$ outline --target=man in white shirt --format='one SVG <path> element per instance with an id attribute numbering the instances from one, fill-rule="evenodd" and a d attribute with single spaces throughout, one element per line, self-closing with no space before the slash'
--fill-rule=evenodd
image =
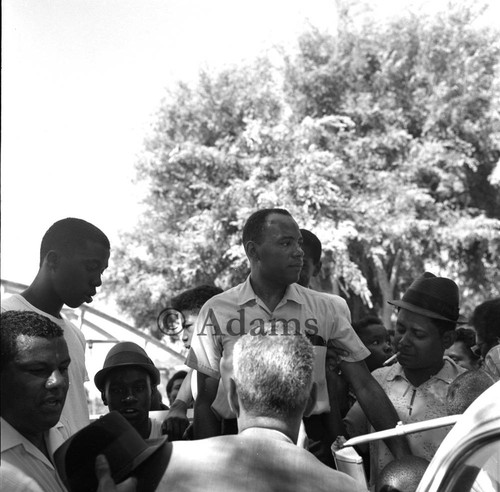
<path id="1" fill-rule="evenodd" d="M 89 423 L 89 413 L 84 383 L 88 378 L 85 366 L 85 339 L 81 331 L 60 314 L 64 304 L 74 309 L 85 303 L 90 303 L 101 283 L 102 272 L 107 268 L 110 254 L 110 244 L 108 239 L 100 229 L 84 220 L 73 218 L 67 218 L 54 223 L 47 231 L 42 239 L 40 251 L 40 268 L 34 280 L 28 288 L 20 294 L 15 294 L 2 300 L 2 311 L 11 310 L 32 311 L 45 316 L 62 328 L 72 361 L 69 371 L 70 386 L 61 419 L 67 437 Z"/>
<path id="2" fill-rule="evenodd" d="M 1 344 L 0 401 L 1 441 L 1 471 L 13 469 L 30 478 L 45 491 L 57 492 L 66 490 L 55 471 L 52 459 L 53 453 L 65 440 L 57 425 L 62 411 L 69 385 L 68 368 L 71 362 L 62 329 L 47 318 L 32 312 L 8 311 L 1 314 L 1 328 L 0 332 Z M 1 482 L 6 486 L 10 476 L 8 472 Z"/>

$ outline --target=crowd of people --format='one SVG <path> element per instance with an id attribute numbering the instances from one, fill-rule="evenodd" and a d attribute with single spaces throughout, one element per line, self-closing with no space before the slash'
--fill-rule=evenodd
<path id="1" fill-rule="evenodd" d="M 82 219 L 66 218 L 52 225 L 41 240 L 39 272 L 25 292 L 2 299 L 1 330 L 1 490 L 18 491 L 242 490 L 367 490 L 364 486 L 336 468 L 332 447 L 339 440 L 395 427 L 398 422 L 411 423 L 464 412 L 468 405 L 500 377 L 500 298 L 485 300 L 467 321 L 460 313 L 459 291 L 455 281 L 426 272 L 414 280 L 401 299 L 389 301 L 398 310 L 394 334 L 373 314 L 353 322 L 344 298 L 311 289 L 311 279 L 321 271 L 322 242 L 310 231 L 300 228 L 288 211 L 275 208 L 258 210 L 248 218 L 242 232 L 242 243 L 249 262 L 249 275 L 243 283 L 225 291 L 212 285 L 196 286 L 170 299 L 170 307 L 180 314 L 188 370 L 176 373 L 167 383 L 168 406 L 161 401 L 159 371 L 143 348 L 132 342 L 120 342 L 113 346 L 93 381 L 110 413 L 90 423 L 85 390 L 85 341 L 82 332 L 60 314 L 64 305 L 75 308 L 93 299 L 110 257 L 110 243 L 103 231 Z M 355 448 L 363 458 L 370 490 L 385 490 L 402 469 L 420 476 L 449 430 L 450 426 L 376 441 Z M 151 417 L 151 410 L 169 410 L 163 422 Z"/>

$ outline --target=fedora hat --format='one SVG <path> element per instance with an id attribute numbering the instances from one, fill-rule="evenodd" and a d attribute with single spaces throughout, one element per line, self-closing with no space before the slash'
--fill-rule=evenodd
<path id="1" fill-rule="evenodd" d="M 109 463 L 111 475 L 115 483 L 119 483 L 133 475 L 138 479 L 137 491 L 148 492 L 156 489 L 166 469 L 171 453 L 171 444 L 167 440 L 167 436 L 157 439 L 144 440 L 131 424 L 119 412 L 113 411 L 80 430 L 63 443 L 54 453 L 54 460 L 57 471 L 64 484 L 70 492 L 92 492 L 97 490 L 98 484 L 95 472 L 95 462 L 97 455 L 101 454 L 105 455 Z"/>
<path id="2" fill-rule="evenodd" d="M 132 366 L 137 366 L 147 371 L 151 378 L 151 383 L 155 386 L 159 384 L 160 380 L 160 373 L 145 351 L 138 345 L 132 342 L 120 342 L 113 346 L 106 356 L 102 369 L 95 374 L 94 381 L 96 386 L 102 393 L 104 390 L 105 382 L 107 374 L 112 370 L 119 367 Z"/>
<path id="3" fill-rule="evenodd" d="M 438 277 L 429 272 L 426 272 L 413 282 L 403 296 L 402 300 L 394 300 L 386 301 L 390 304 L 409 311 L 434 319 L 442 320 L 460 324 L 467 323 L 466 319 L 459 314 L 459 292 L 458 287 L 453 280 L 443 277 Z"/>

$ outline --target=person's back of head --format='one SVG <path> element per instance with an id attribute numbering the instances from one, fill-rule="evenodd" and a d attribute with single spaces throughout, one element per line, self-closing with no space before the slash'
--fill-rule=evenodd
<path id="1" fill-rule="evenodd" d="M 429 464 L 429 461 L 421 457 L 410 455 L 406 455 L 399 459 L 394 460 L 388 463 L 379 474 L 375 488 L 375 492 L 415 492 Z"/>
<path id="2" fill-rule="evenodd" d="M 321 242 L 315 234 L 306 229 L 299 229 L 303 240 L 302 249 L 304 252 L 303 265 L 298 282 L 297 283 L 305 287 L 309 287 L 312 278 L 318 275 L 321 269 L 322 264 L 321 260 L 322 248 Z"/>
<path id="3" fill-rule="evenodd" d="M 500 344 L 500 297 L 488 300 L 475 307 L 471 321 L 477 333 L 480 343 L 484 345 L 481 349 L 483 357 L 493 346 Z"/>
<path id="4" fill-rule="evenodd" d="M 82 219 L 70 217 L 57 221 L 47 230 L 42 239 L 40 250 L 40 266 L 41 266 L 48 252 L 52 250 L 58 250 L 67 255 L 69 255 L 88 241 L 95 242 L 110 250 L 110 242 L 106 235 L 96 226 Z"/>
<path id="5" fill-rule="evenodd" d="M 259 417 L 287 418 L 291 416 L 301 416 L 309 399 L 311 393 L 313 366 L 314 358 L 312 345 L 305 336 L 292 334 L 275 335 L 246 335 L 239 338 L 234 347 L 233 360 L 234 379 L 239 402 L 247 413 Z"/>
<path id="6" fill-rule="evenodd" d="M 462 414 L 472 403 L 478 397 L 487 389 L 497 381 L 488 373 L 480 369 L 463 372 L 450 384 L 447 392 L 446 403 L 447 414 L 450 415 Z"/>
<path id="7" fill-rule="evenodd" d="M 212 285 L 204 284 L 184 291 L 174 297 L 170 301 L 170 306 L 178 311 L 192 311 L 196 310 L 199 311 L 204 304 L 212 297 L 223 292 L 222 288 Z"/>

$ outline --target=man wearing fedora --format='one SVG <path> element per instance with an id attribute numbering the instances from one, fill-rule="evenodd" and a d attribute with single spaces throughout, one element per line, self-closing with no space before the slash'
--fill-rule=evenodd
<path id="1" fill-rule="evenodd" d="M 436 276 L 428 271 L 412 283 L 402 299 L 387 302 L 399 308 L 397 319 L 395 342 L 398 351 L 395 365 L 378 369 L 372 373 L 389 397 L 397 411 L 401 421 L 405 424 L 446 416 L 446 396 L 449 386 L 457 376 L 466 371 L 443 353 L 454 343 L 456 325 L 466 321 L 459 314 L 459 294 L 457 285 L 450 279 Z M 451 427 L 444 427 L 429 431 L 410 434 L 408 438 L 412 454 L 430 460 Z M 376 482 L 378 472 L 394 458 L 382 440 L 370 443 L 371 484 Z M 345 419 L 346 428 L 350 437 L 367 433 L 372 431 L 358 403 L 351 408 Z"/>
<path id="2" fill-rule="evenodd" d="M 160 373 L 145 351 L 138 345 L 132 342 L 121 342 L 112 347 L 107 355 L 102 369 L 95 374 L 94 383 L 101 393 L 103 403 L 112 411 L 117 411 L 124 416 L 143 438 L 154 438 L 162 436 L 161 422 L 149 418 L 149 413 L 153 392 L 160 381 Z"/>

